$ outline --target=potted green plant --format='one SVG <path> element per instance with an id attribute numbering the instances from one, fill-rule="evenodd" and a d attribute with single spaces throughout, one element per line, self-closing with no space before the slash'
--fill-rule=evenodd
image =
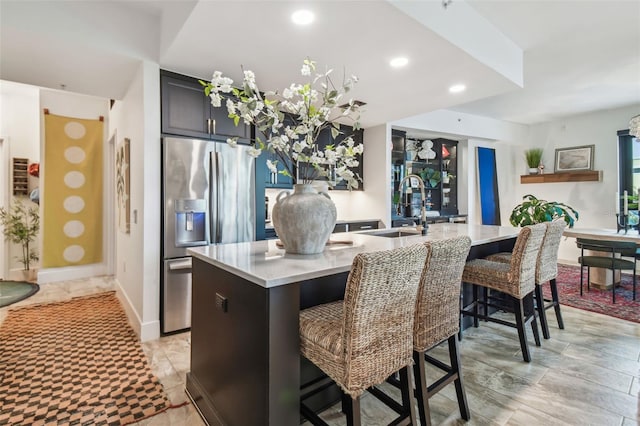
<path id="1" fill-rule="evenodd" d="M 575 221 L 579 220 L 579 213 L 573 208 L 563 203 L 552 201 L 541 200 L 530 194 L 523 196 L 523 202 L 515 207 L 512 212 L 510 218 L 510 223 L 514 226 L 524 226 L 551 221 L 557 218 L 562 218 L 567 223 L 569 227 L 573 227 Z"/>
<path id="2" fill-rule="evenodd" d="M 538 167 L 540 166 L 543 152 L 543 149 L 539 148 L 533 148 L 525 151 L 525 156 L 526 162 L 529 168 L 529 174 L 538 174 Z"/>
<path id="3" fill-rule="evenodd" d="M 427 186 L 430 188 L 436 188 L 441 180 L 441 175 L 440 171 L 430 168 L 425 168 L 419 172 L 419 175 Z"/>
<path id="4" fill-rule="evenodd" d="M 35 271 L 31 267 L 33 262 L 37 262 L 39 258 L 37 251 L 30 246 L 36 240 L 39 230 L 39 213 L 37 207 L 28 207 L 21 201 L 17 200 L 10 209 L 0 208 L 0 222 L 3 228 L 3 233 L 6 240 L 16 244 L 20 244 L 22 248 L 22 256 L 15 256 L 23 266 L 25 279 L 32 280 Z"/>

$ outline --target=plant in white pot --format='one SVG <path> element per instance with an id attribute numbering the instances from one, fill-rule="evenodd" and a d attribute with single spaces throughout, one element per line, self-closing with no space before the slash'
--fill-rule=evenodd
<path id="1" fill-rule="evenodd" d="M 543 152 L 543 149 L 539 148 L 533 148 L 525 151 L 525 156 L 526 162 L 529 168 L 529 174 L 537 174 L 539 171 L 539 166 L 541 165 L 541 161 Z"/>
<path id="2" fill-rule="evenodd" d="M 26 280 L 33 280 L 35 277 L 35 271 L 32 267 L 34 262 L 38 262 L 39 258 L 37 251 L 31 245 L 37 238 L 40 226 L 39 219 L 39 212 L 37 207 L 28 207 L 21 200 L 16 200 L 13 204 L 10 209 L 0 208 L 0 224 L 2 224 L 5 239 L 9 242 L 21 245 L 22 251 L 21 256 L 16 256 L 18 262 L 23 265 L 24 276 Z"/>

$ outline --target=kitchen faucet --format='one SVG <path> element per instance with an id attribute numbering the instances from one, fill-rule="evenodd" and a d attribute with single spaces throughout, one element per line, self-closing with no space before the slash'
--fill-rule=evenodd
<path id="1" fill-rule="evenodd" d="M 399 185 L 400 195 L 402 197 L 404 190 L 404 183 L 411 178 L 417 179 L 420 190 L 421 196 L 421 220 L 420 225 L 416 225 L 416 230 L 420 231 L 422 235 L 426 235 L 428 226 L 426 223 L 426 211 L 425 204 L 426 200 L 425 193 L 425 187 L 423 179 L 419 176 L 415 174 L 409 174 L 401 180 Z"/>

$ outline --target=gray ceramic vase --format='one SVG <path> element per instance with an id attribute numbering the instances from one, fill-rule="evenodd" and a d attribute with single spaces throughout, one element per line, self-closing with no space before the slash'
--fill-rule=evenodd
<path id="1" fill-rule="evenodd" d="M 278 194 L 272 213 L 272 220 L 275 230 L 287 253 L 296 254 L 316 254 L 322 252 L 335 226 L 337 215 L 335 205 L 326 192 L 318 192 L 311 184 L 295 184 L 293 194 L 285 191 Z"/>

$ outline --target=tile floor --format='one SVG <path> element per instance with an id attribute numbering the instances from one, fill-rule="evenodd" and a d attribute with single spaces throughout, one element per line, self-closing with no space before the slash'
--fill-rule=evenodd
<path id="1" fill-rule="evenodd" d="M 533 361 L 529 364 L 522 361 L 515 329 L 489 323 L 481 323 L 479 329 L 466 329 L 461 343 L 463 372 L 472 418 L 468 425 L 640 425 L 640 324 L 562 306 L 566 330 L 558 330 L 554 318 L 550 318 L 552 339 L 544 341 L 542 347 L 536 348 L 530 338 Z M 189 370 L 189 333 L 182 333 L 142 344 L 153 370 L 164 386 L 172 402 L 178 404 L 187 400 L 184 390 L 185 373 Z M 115 284 L 109 277 L 98 277 L 86 280 L 76 280 L 42 285 L 40 291 L 34 296 L 11 307 L 35 303 L 50 302 L 113 289 Z M 459 417 L 453 386 L 449 386 L 430 400 L 433 423 L 451 425 L 464 423 Z M 203 424 L 193 406 L 189 404 L 143 421 L 138 425 L 198 425 Z M 367 394 L 363 398 L 363 424 L 371 426 L 387 424 L 391 419 L 375 398 Z M 333 424 L 346 424 L 335 406 L 323 416 Z M 436 348 L 432 353 L 437 357 L 447 357 L 445 348 Z M 3 321 L 9 308 L 0 308 L 0 323 Z"/>

